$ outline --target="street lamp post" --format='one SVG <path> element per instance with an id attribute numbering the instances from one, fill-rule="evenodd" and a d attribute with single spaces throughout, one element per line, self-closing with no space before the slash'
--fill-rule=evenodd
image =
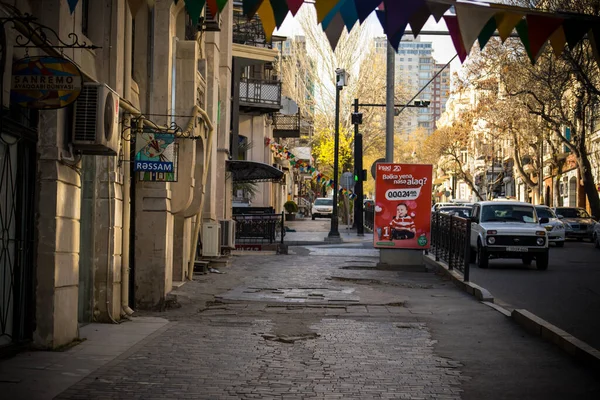
<path id="1" fill-rule="evenodd" d="M 338 228 L 339 223 L 338 216 L 338 181 L 339 167 L 338 163 L 339 159 L 339 124 L 340 102 L 340 91 L 347 85 L 348 75 L 344 69 L 338 69 L 335 70 L 336 76 L 336 90 L 335 88 L 336 95 L 335 99 L 336 103 L 335 108 L 335 126 L 334 149 L 334 162 L 333 207 L 330 230 L 327 239 L 331 241 L 340 241 L 340 236 Z"/>

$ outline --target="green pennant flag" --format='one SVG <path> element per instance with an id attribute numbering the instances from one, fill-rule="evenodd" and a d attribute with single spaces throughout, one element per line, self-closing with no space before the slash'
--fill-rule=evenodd
<path id="1" fill-rule="evenodd" d="M 219 12 L 220 12 L 224 9 L 227 4 L 228 0 L 217 0 L 217 4 Z"/>
<path id="2" fill-rule="evenodd" d="M 479 47 L 480 45 L 480 50 L 484 50 L 483 49 L 493 35 L 495 31 L 497 26 L 495 18 L 491 18 L 484 27 L 480 33 L 478 37 Z"/>
<path id="3" fill-rule="evenodd" d="M 189 16 L 194 24 L 197 25 L 202 11 L 206 3 L 206 0 L 185 0 L 185 7 Z"/>
<path id="4" fill-rule="evenodd" d="M 531 49 L 528 32 L 527 23 L 525 19 L 522 19 L 515 27 L 525 49 L 532 63 L 535 64 L 535 59 L 532 54 Z"/>
<path id="5" fill-rule="evenodd" d="M 246 17 L 251 18 L 255 15 L 263 0 L 244 0 L 243 3 L 243 13 Z"/>
<path id="6" fill-rule="evenodd" d="M 280 28 L 286 17 L 288 13 L 289 9 L 287 4 L 285 0 L 270 0 L 270 2 L 274 15 L 277 28 Z"/>

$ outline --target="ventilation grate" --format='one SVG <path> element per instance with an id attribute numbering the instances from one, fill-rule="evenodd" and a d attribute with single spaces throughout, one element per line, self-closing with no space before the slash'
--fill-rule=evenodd
<path id="1" fill-rule="evenodd" d="M 88 142 L 95 143 L 96 138 L 98 103 L 99 86 L 93 85 L 84 85 L 82 92 L 77 100 L 74 130 L 74 141 L 81 142 Z"/>

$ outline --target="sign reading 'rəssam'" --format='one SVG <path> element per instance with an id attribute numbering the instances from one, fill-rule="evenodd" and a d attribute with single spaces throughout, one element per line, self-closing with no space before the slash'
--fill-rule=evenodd
<path id="1" fill-rule="evenodd" d="M 80 71 L 74 63 L 66 59 L 57 57 L 37 56 L 20 59 L 14 62 L 12 69 L 11 94 L 11 102 L 26 108 L 41 109 L 57 109 L 66 107 L 76 101 L 81 92 L 83 79 Z"/>

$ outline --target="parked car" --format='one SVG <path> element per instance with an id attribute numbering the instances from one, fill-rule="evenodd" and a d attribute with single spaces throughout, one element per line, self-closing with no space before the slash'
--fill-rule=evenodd
<path id="1" fill-rule="evenodd" d="M 315 220 L 316 217 L 324 217 L 331 218 L 333 211 L 333 198 L 317 198 L 314 202 L 311 210 L 312 216 L 312 220 Z"/>
<path id="2" fill-rule="evenodd" d="M 535 207 L 538 218 L 546 218 L 550 221 L 548 223 L 542 224 L 545 228 L 548 235 L 548 239 L 550 243 L 554 243 L 558 247 L 563 247 L 565 242 L 565 226 L 562 222 L 550 207 L 543 205 L 537 205 Z"/>
<path id="3" fill-rule="evenodd" d="M 445 213 L 458 216 L 464 218 L 469 218 L 471 215 L 472 207 L 468 206 L 442 206 L 444 207 L 440 207 L 438 211 L 441 213 Z"/>
<path id="4" fill-rule="evenodd" d="M 485 201 L 474 204 L 472 213 L 471 236 L 470 244 L 472 249 L 471 255 L 476 255 L 478 266 L 483 269 L 488 267 L 490 258 L 507 258 L 511 259 L 518 258 L 526 265 L 530 265 L 535 258 L 537 270 L 547 270 L 549 260 L 548 237 L 546 229 L 540 227 L 540 223 L 546 224 L 550 221 L 546 218 L 539 218 L 533 205 L 528 203 L 512 201 Z M 476 261 L 473 256 L 471 262 Z"/>
<path id="5" fill-rule="evenodd" d="M 600 249 L 600 223 L 596 223 L 595 228 L 594 226 L 593 236 L 595 247 Z"/>
<path id="6" fill-rule="evenodd" d="M 589 215 L 585 209 L 574 207 L 556 207 L 554 210 L 559 219 L 564 223 L 566 230 L 566 238 L 574 238 L 580 241 L 587 239 L 593 242 L 593 238 L 594 226 L 596 225 L 596 221 Z"/>

